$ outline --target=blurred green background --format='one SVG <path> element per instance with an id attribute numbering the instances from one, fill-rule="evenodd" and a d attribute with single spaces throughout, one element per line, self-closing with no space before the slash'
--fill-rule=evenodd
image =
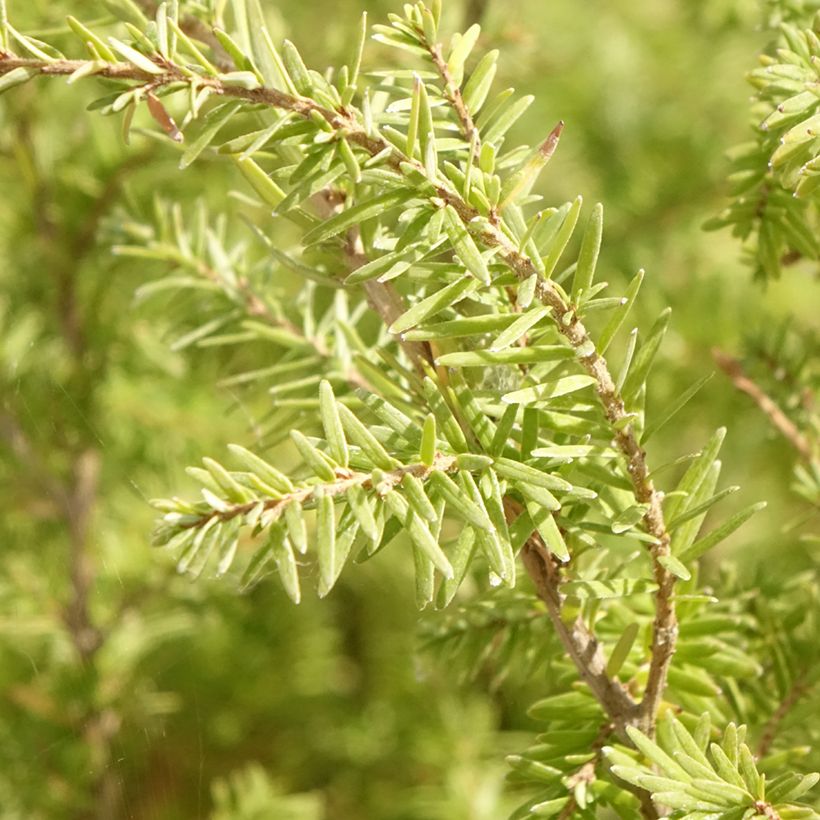
<path id="1" fill-rule="evenodd" d="M 265 583 L 241 597 L 234 581 L 179 577 L 169 557 L 147 546 L 153 513 L 145 499 L 187 489 L 184 467 L 232 442 L 251 440 L 243 399 L 213 386 L 224 373 L 220 355 L 169 353 L 166 337 L 174 318 L 134 304 L 133 290 L 162 271 L 109 253 L 113 213 L 145 213 L 156 195 L 191 203 L 198 195 L 230 209 L 225 190 L 239 183 L 218 163 L 178 172 L 174 150 L 140 136 L 124 147 L 117 122 L 84 111 L 96 89 L 42 80 L 5 95 L 0 106 L 0 531 L 0 818 L 292 818 L 296 820 L 482 820 L 502 817 L 517 801 L 504 792 L 504 754 L 525 744 L 533 731 L 524 709 L 547 685 L 542 676 L 515 676 L 489 693 L 490 668 L 468 683 L 418 651 L 410 565 L 396 551 L 346 573 L 329 600 L 292 606 L 276 584 Z M 809 325 L 819 311 L 809 272 L 799 270 L 765 288 L 753 285 L 730 235 L 702 233 L 700 224 L 722 207 L 726 190 L 724 150 L 746 138 L 748 95 L 744 74 L 768 39 L 766 6 L 756 0 L 487 0 L 445 0 L 444 30 L 456 30 L 481 17 L 480 48 L 502 51 L 498 83 L 538 97 L 513 136 L 532 145 L 561 118 L 567 123 L 560 147 L 539 186 L 550 205 L 582 193 L 587 203 L 604 201 L 607 223 L 599 275 L 620 292 L 639 266 L 648 273 L 635 321 L 646 327 L 666 305 L 673 305 L 673 323 L 651 386 L 650 414 L 713 368 L 710 348 L 740 351 L 745 336 L 778 317 Z M 750 579 L 775 555 L 775 574 L 805 565 L 806 556 L 784 527 L 800 510 L 789 491 L 793 457 L 751 404 L 718 375 L 650 446 L 653 465 L 697 449 L 717 425 L 729 424 L 723 483 L 744 485 L 728 505 L 767 499 L 770 507 L 727 546 Z M 343 58 L 363 7 L 377 23 L 395 8 L 388 2 L 263 2 L 272 30 L 296 42 L 310 65 L 320 69 Z M 22 31 L 59 41 L 66 13 L 90 22 L 106 16 L 103 3 L 9 0 L 9 16 Z M 366 68 L 397 57 L 372 43 Z"/>

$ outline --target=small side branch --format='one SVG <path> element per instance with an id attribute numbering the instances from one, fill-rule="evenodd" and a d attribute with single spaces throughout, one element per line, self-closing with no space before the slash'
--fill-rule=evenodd
<path id="1" fill-rule="evenodd" d="M 379 316 L 386 327 L 390 327 L 394 321 L 406 311 L 407 307 L 401 295 L 390 282 L 380 282 L 376 280 L 369 280 L 362 284 L 369 305 Z M 395 339 L 418 373 L 424 375 L 426 365 L 433 366 L 433 357 L 430 344 L 425 342 L 415 342 L 404 339 L 401 334 L 395 334 Z M 369 261 L 365 253 L 359 228 L 353 227 L 346 233 L 343 251 L 348 271 L 352 273 L 364 265 Z M 330 197 L 326 195 L 316 197 L 315 201 L 321 214 L 327 219 L 335 212 L 334 203 Z M 370 390 L 369 384 L 364 388 Z"/>
<path id="2" fill-rule="evenodd" d="M 301 487 L 279 497 L 257 498 L 251 501 L 227 506 L 223 509 L 215 509 L 182 526 L 181 529 L 191 529 L 200 528 L 213 519 L 227 521 L 246 514 L 253 510 L 261 501 L 265 511 L 275 510 L 278 515 L 288 504 L 295 503 L 301 505 L 307 503 L 319 493 L 332 497 L 343 495 L 355 487 L 370 489 L 374 487 L 372 474 L 355 472 L 346 468 L 337 468 L 335 481 Z M 431 466 L 420 463 L 402 466 L 384 474 L 378 482 L 381 493 L 399 485 L 406 474 L 411 474 L 420 479 L 427 478 L 432 471 L 452 472 L 457 469 L 456 457 L 437 453 Z"/>
<path id="3" fill-rule="evenodd" d="M 637 705 L 622 687 L 606 675 L 606 663 L 601 645 L 580 617 L 569 625 L 562 618 L 562 599 L 558 586 L 557 570 L 550 555 L 537 534 L 533 534 L 526 543 L 522 552 L 523 563 L 534 584 L 539 598 L 545 603 L 550 618 L 558 636 L 581 676 L 614 724 L 619 734 L 623 736 L 626 725 L 632 722 L 636 713 Z"/>
<path id="4" fill-rule="evenodd" d="M 477 161 L 481 148 L 481 140 L 472 115 L 464 100 L 460 87 L 455 81 L 444 58 L 441 44 L 426 42 L 427 49 L 434 66 L 444 85 L 444 96 L 455 114 L 462 134 L 471 147 L 469 159 L 470 164 Z"/>
<path id="5" fill-rule="evenodd" d="M 601 705 L 619 735 L 624 736 L 625 726 L 633 722 L 639 707 L 622 686 L 608 676 L 602 646 L 580 616 L 569 625 L 562 617 L 563 598 L 559 588 L 560 579 L 558 566 L 538 533 L 533 532 L 523 547 L 521 554 L 523 563 L 534 585 L 538 597 L 543 601 L 558 636 L 580 675 Z M 504 500 L 506 517 L 511 520 L 522 513 L 521 504 L 507 496 Z"/>
<path id="6" fill-rule="evenodd" d="M 741 362 L 737 359 L 717 349 L 713 349 L 712 354 L 717 365 L 731 380 L 735 387 L 742 392 L 750 396 L 776 429 L 785 437 L 798 453 L 803 460 L 810 462 L 815 458 L 810 442 L 770 396 L 755 382 L 745 374 Z"/>
<path id="7" fill-rule="evenodd" d="M 755 753 L 758 759 L 765 757 L 770 750 L 784 719 L 800 699 L 809 691 L 810 687 L 807 683 L 805 673 L 802 673 L 795 681 L 787 694 L 765 726 Z"/>
<path id="8" fill-rule="evenodd" d="M 445 85 L 446 98 L 455 112 L 464 136 L 469 142 L 475 135 L 476 141 L 478 136 L 472 116 L 464 101 L 460 88 L 454 81 L 442 52 L 439 44 L 431 44 L 427 47 L 436 69 Z M 478 149 L 478 143 L 475 148 Z"/>

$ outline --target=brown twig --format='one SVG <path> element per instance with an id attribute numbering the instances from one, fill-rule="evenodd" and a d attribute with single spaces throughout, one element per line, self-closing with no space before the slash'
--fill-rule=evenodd
<path id="1" fill-rule="evenodd" d="M 568 801 L 558 816 L 558 820 L 571 820 L 578 806 L 578 802 L 575 792 L 576 787 L 581 784 L 594 783 L 597 778 L 597 768 L 604 761 L 603 748 L 607 739 L 612 733 L 615 727 L 608 723 L 602 726 L 590 749 L 594 753 L 594 757 L 585 763 L 573 773 L 567 776 L 565 783 L 567 788 L 571 793 Z M 652 801 L 650 793 L 646 790 L 628 783 L 624 782 L 623 787 L 634 794 L 639 800 L 641 816 L 647 820 L 657 820 L 660 816 L 657 809 Z"/>
<path id="2" fill-rule="evenodd" d="M 750 378 L 746 375 L 739 360 L 715 348 L 712 352 L 713 358 L 720 369 L 729 377 L 736 388 L 750 396 L 771 423 L 787 440 L 795 448 L 802 459 L 809 462 L 813 461 L 815 457 L 810 442 L 770 396 Z"/>
<path id="3" fill-rule="evenodd" d="M 755 753 L 758 759 L 765 757 L 768 753 L 773 743 L 783 721 L 802 696 L 808 692 L 810 687 L 806 684 L 806 676 L 804 672 L 797 677 L 783 700 L 767 722 L 764 728 Z"/>
<path id="4" fill-rule="evenodd" d="M 64 614 L 64 620 L 82 664 L 88 664 L 102 643 L 102 633 L 92 621 L 89 608 L 90 594 L 93 586 L 94 572 L 93 564 L 88 553 L 88 536 L 92 512 L 97 495 L 100 460 L 98 452 L 88 448 L 77 456 L 72 467 L 71 488 L 65 498 L 65 515 L 68 525 L 70 544 L 69 562 L 72 596 Z"/>
<path id="5" fill-rule="evenodd" d="M 758 815 L 765 817 L 768 820 L 782 820 L 776 809 L 770 804 L 764 801 L 756 801 L 754 807 Z"/>
<path id="6" fill-rule="evenodd" d="M 602 749 L 606 740 L 613 731 L 613 725 L 604 723 L 589 750 L 594 752 L 594 757 L 582 765 L 573 773 L 567 776 L 565 784 L 570 793 L 570 798 L 558 816 L 558 820 L 570 820 L 578 806 L 575 790 L 578 785 L 592 783 L 596 778 L 596 770 L 602 759 Z"/>
<path id="7" fill-rule="evenodd" d="M 473 163 L 477 161 L 481 148 L 481 141 L 473 118 L 463 98 L 460 87 L 455 81 L 444 58 L 440 44 L 427 42 L 425 37 L 424 42 L 435 68 L 444 84 L 444 95 L 456 115 L 462 134 L 471 147 L 468 163 Z M 424 32 L 420 31 L 420 36 L 424 36 Z"/>

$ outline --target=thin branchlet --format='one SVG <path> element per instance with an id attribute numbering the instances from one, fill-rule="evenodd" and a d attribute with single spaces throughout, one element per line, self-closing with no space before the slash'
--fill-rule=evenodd
<path id="1" fill-rule="evenodd" d="M 402 466 L 379 475 L 377 487 L 371 472 L 359 472 L 344 468 L 336 468 L 336 480 L 297 488 L 290 492 L 281 494 L 276 497 L 258 498 L 251 501 L 229 505 L 220 510 L 212 510 L 193 520 L 182 525 L 183 529 L 201 528 L 214 518 L 224 522 L 248 514 L 262 502 L 264 511 L 273 511 L 273 519 L 289 504 L 305 505 L 320 495 L 332 497 L 343 495 L 356 487 L 367 489 L 376 489 L 381 495 L 399 485 L 405 475 L 409 474 L 421 479 L 428 477 L 433 471 L 452 472 L 457 469 L 456 457 L 437 453 L 432 465 L 418 463 Z"/>
<path id="2" fill-rule="evenodd" d="M 764 727 L 755 752 L 757 758 L 761 759 L 767 756 L 777 736 L 783 722 L 794 707 L 811 689 L 811 685 L 807 680 L 807 675 L 805 671 L 800 673 Z"/>
<path id="3" fill-rule="evenodd" d="M 715 348 L 712 353 L 717 366 L 729 377 L 736 388 L 750 397 L 774 426 L 794 448 L 801 459 L 808 463 L 820 463 L 820 458 L 807 437 L 772 398 L 752 379 L 744 371 L 742 363 L 737 359 Z"/>
<path id="4" fill-rule="evenodd" d="M 426 44 L 432 61 L 444 84 L 445 97 L 455 112 L 463 135 L 468 142 L 474 139 L 474 154 L 477 154 L 480 148 L 480 142 L 479 135 L 472 116 L 463 98 L 460 87 L 454 80 L 443 56 L 440 44 Z"/>

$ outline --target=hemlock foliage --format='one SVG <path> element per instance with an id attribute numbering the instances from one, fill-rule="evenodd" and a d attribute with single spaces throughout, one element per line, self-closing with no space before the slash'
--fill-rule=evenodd
<path id="1" fill-rule="evenodd" d="M 89 602 L 88 509 L 101 481 L 125 482 L 125 475 L 99 476 L 106 453 L 96 424 L 116 426 L 116 391 L 106 382 L 117 358 L 153 357 L 173 376 L 186 355 L 195 359 L 205 407 L 212 384 L 230 393 L 252 421 L 252 442 L 204 452 L 188 472 L 198 491 L 151 501 L 159 514 L 152 542 L 172 555 L 178 571 L 200 579 L 230 576 L 252 597 L 272 576 L 295 605 L 328 596 L 358 571 L 412 573 L 423 647 L 441 664 L 494 692 L 511 682 L 540 683 L 528 714 L 538 734 L 477 740 L 462 768 L 483 784 L 484 817 L 506 809 L 486 759 L 506 756 L 513 817 L 816 818 L 811 695 L 817 679 L 817 580 L 809 563 L 762 591 L 738 568 L 705 573 L 701 561 L 766 506 L 750 500 L 723 512 L 738 487 L 720 481 L 723 426 L 664 465 L 654 459 L 654 438 L 679 425 L 710 377 L 704 368 L 661 408 L 647 402 L 674 321 L 667 306 L 644 322 L 641 270 L 622 288 L 601 280 L 604 206 L 544 201 L 539 181 L 563 143 L 564 122 L 551 123 L 526 146 L 514 142 L 534 98 L 498 86 L 500 51 L 483 49 L 477 22 L 455 35 L 442 26 L 440 2 L 410 4 L 374 25 L 363 15 L 340 67 L 317 72 L 290 41 L 277 38 L 257 0 L 209 4 L 112 2 L 103 20 L 68 18 L 67 29 L 28 36 L 0 14 L 0 83 L 29 183 L 41 237 L 65 248 L 52 260 L 62 343 L 55 364 L 37 361 L 25 378 L 47 385 L 51 366 L 88 402 L 53 440 L 61 463 L 53 469 L 9 407 L 2 418 L 5 444 L 56 506 L 55 520 L 71 531 L 70 578 L 56 654 L 80 656 L 66 676 L 87 693 L 75 717 L 93 773 L 84 785 L 59 777 L 57 796 L 105 817 L 123 811 L 120 785 L 107 776 L 122 721 L 152 721 L 175 708 L 139 671 L 170 642 L 199 640 L 193 613 L 206 620 L 209 596 L 188 589 L 175 612 L 134 613 L 133 647 L 120 635 L 130 602 L 112 602 L 105 630 Z M 816 261 L 817 39 L 802 4 L 782 4 L 781 47 L 750 75 L 765 116 L 753 142 L 733 152 L 732 204 L 712 225 L 732 225 L 760 277 L 776 278 L 785 263 Z M 802 509 L 788 536 L 808 552 L 819 501 L 816 341 L 811 332 L 760 317 L 764 332 L 749 335 L 744 361 L 718 353 L 718 363 L 795 450 L 795 487 Z M 104 190 L 76 226 L 53 217 L 60 181 L 40 173 L 19 95 L 69 97 L 76 91 L 45 89 L 58 80 L 105 89 L 88 107 L 118 120 L 127 151 L 64 171 Z M 291 791 L 252 763 L 213 783 L 214 817 L 327 817 L 313 778 Z M 26 346 L 51 344 L 36 312 L 14 294 L 1 303 L 6 387 L 14 386 Z M 135 302 L 169 336 L 167 355 L 145 336 L 119 336 L 119 271 L 141 272 Z M 116 199 L 137 150 L 137 165 L 172 156 L 192 190 L 177 198 L 166 166 L 146 191 Z M 310 603 L 305 625 L 291 612 L 282 621 L 301 638 L 279 660 L 287 668 L 330 628 Z M 456 785 L 397 816 L 467 816 Z M 112 429 L 111 444 L 164 473 L 161 429 L 147 453 Z M 73 281 L 91 261 L 113 271 L 88 297 Z M 168 584 L 156 568 L 132 593 L 153 603 Z M 198 189 L 204 167 L 218 179 L 218 195 Z M 363 55 L 370 39 L 382 45 L 380 68 Z M 443 692 L 437 709 L 453 723 L 452 693 Z M 54 694 L 31 710 L 53 720 Z M 164 413 L 180 416 L 186 398 L 175 393 Z M 17 687 L 13 697 L 30 706 L 34 690 Z M 248 428 L 234 417 L 228 427 L 239 440 Z M 251 728 L 228 721 L 227 735 Z M 89 246 L 99 231 L 108 250 Z"/>
<path id="2" fill-rule="evenodd" d="M 731 225 L 735 234 L 747 241 L 745 251 L 752 261 L 757 278 L 777 278 L 783 267 L 802 259 L 816 261 L 818 257 L 815 191 L 820 183 L 820 165 L 818 161 L 818 98 L 816 90 L 820 41 L 816 32 L 817 19 L 812 27 L 802 27 L 799 21 L 810 19 L 810 14 L 791 22 L 783 22 L 770 51 L 760 56 L 760 66 L 749 73 L 748 79 L 756 91 L 753 109 L 755 140 L 738 146 L 731 151 L 733 170 L 730 178 L 733 203 L 719 216 L 709 221 L 706 227 L 715 228 Z"/>

